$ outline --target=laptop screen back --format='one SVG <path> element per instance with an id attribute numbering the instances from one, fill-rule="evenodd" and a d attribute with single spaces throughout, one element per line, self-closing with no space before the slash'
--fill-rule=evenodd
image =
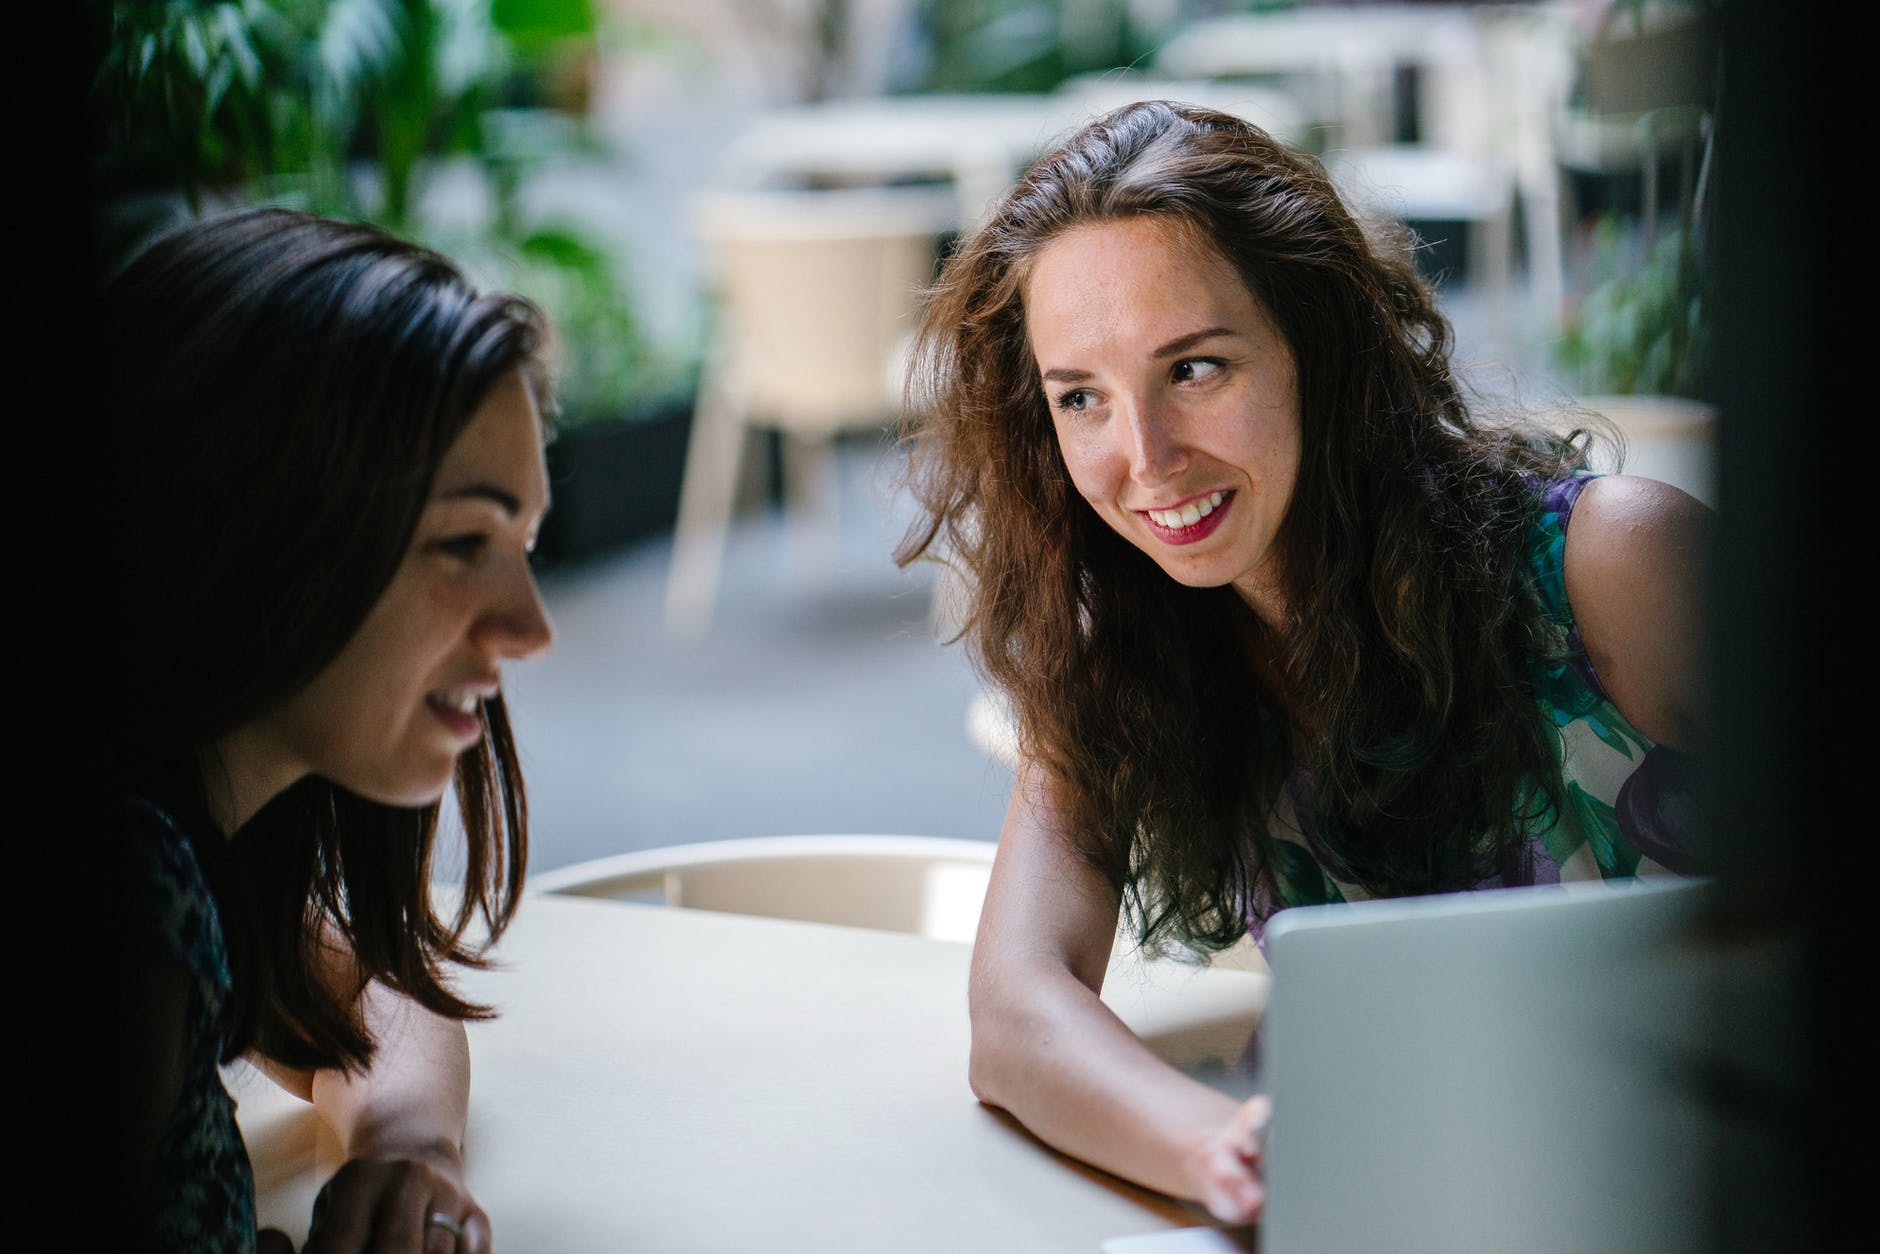
<path id="1" fill-rule="evenodd" d="M 1623 885 L 1559 885 L 1294 909 L 1274 917 L 1267 935 L 1274 985 L 1263 1033 L 1263 1079 L 1276 1104 L 1266 1148 L 1267 1207 L 1260 1239 L 1263 1254 L 1539 1254 L 1594 1251 L 1665 1252 L 1695 1250 L 1702 1240 L 1705 1125 L 1688 1069 L 1706 1022 L 1700 963 L 1691 962 L 1690 933 L 1707 887 L 1702 881 L 1652 880 Z"/>

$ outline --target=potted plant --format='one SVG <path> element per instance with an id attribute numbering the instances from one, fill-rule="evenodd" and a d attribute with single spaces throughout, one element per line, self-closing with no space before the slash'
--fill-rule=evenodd
<path id="1" fill-rule="evenodd" d="M 663 354 L 642 331 L 612 258 L 574 231 L 550 228 L 533 231 L 518 242 L 514 286 L 553 312 L 561 369 L 555 431 L 547 450 L 553 504 L 538 541 L 537 558 L 544 565 L 563 564 L 615 549 L 624 543 L 670 530 L 675 522 L 697 387 L 697 353 Z"/>
<path id="2" fill-rule="evenodd" d="M 548 161 L 592 160 L 582 114 L 600 20 L 592 0 L 171 0 L 163 5 L 120 0 L 94 7 L 94 95 L 104 130 L 96 154 L 106 248 L 121 257 L 173 220 L 227 203 L 279 203 L 380 224 L 457 259 L 484 286 L 516 290 L 542 304 L 554 326 L 559 410 L 551 460 L 556 502 L 541 545 L 544 560 L 564 560 L 672 525 L 676 502 L 689 408 L 690 370 L 650 349 L 633 305 L 623 256 L 574 222 L 532 219 L 522 208 L 521 186 Z M 477 174 L 481 214 L 428 215 L 424 193 L 428 174 L 449 159 Z M 650 477 L 638 486 L 615 471 L 582 466 L 592 445 L 597 459 L 623 460 Z"/>
<path id="3" fill-rule="evenodd" d="M 1587 261 L 1582 289 L 1567 309 L 1555 356 L 1584 408 L 1607 418 L 1624 438 L 1624 469 L 1674 483 L 1703 499 L 1714 500 L 1711 460 L 1717 411 L 1700 397 L 1707 344 L 1704 209 L 1711 146 L 1716 47 L 1708 4 L 1697 1 L 1627 0 L 1610 8 L 1583 60 L 1578 122 L 1561 137 L 1601 135 L 1602 158 L 1587 168 L 1643 173 L 1641 204 L 1605 208 L 1592 219 L 1581 250 Z M 1685 167 L 1675 216 L 1661 212 L 1656 193 L 1660 163 L 1675 153 Z"/>

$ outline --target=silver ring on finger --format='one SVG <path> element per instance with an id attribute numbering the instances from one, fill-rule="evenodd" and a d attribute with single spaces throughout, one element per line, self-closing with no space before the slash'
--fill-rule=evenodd
<path id="1" fill-rule="evenodd" d="M 459 1221 L 447 1213 L 441 1211 L 434 1211 L 427 1217 L 426 1224 L 427 1228 L 435 1227 L 445 1230 L 454 1237 L 461 1238 L 463 1234 L 463 1229 Z"/>

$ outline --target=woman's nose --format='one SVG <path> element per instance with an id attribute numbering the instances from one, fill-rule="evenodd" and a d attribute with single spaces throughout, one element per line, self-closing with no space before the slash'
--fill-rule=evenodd
<path id="1" fill-rule="evenodd" d="M 553 629 L 532 574 L 524 562 L 508 581 L 503 596 L 486 618 L 486 629 L 494 651 L 502 658 L 525 658 L 541 652 L 552 643 Z"/>
<path id="2" fill-rule="evenodd" d="M 1186 460 L 1186 451 L 1166 413 L 1152 400 L 1132 402 L 1127 408 L 1124 420 L 1131 477 L 1141 483 L 1156 484 L 1164 482 L 1180 469 Z"/>

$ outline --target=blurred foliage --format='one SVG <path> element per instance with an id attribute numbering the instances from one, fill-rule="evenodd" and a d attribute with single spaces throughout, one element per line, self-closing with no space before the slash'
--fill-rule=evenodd
<path id="1" fill-rule="evenodd" d="M 1684 229 L 1667 230 L 1639 258 L 1640 246 L 1628 240 L 1621 217 L 1608 212 L 1595 227 L 1596 254 L 1602 277 L 1581 297 L 1569 315 L 1557 356 L 1583 394 L 1651 394 L 1697 397 L 1707 339 L 1704 316 L 1705 280 L 1691 235 Z"/>
<path id="2" fill-rule="evenodd" d="M 123 207 L 174 194 L 192 215 L 221 204 L 276 203 L 377 224 L 459 259 L 483 283 L 519 291 L 544 306 L 557 332 L 564 422 L 631 411 L 649 395 L 683 388 L 683 368 L 659 361 L 642 334 L 621 258 L 570 223 L 529 220 L 521 192 L 530 175 L 549 163 L 595 159 L 584 121 L 595 48 L 605 26 L 595 0 L 91 0 L 95 109 L 102 130 L 94 145 L 97 182 L 106 202 L 105 246 L 126 254 L 163 221 L 164 212 Z M 488 214 L 474 229 L 426 220 L 421 210 L 425 173 L 450 158 L 469 164 L 481 181 Z"/>
<path id="3" fill-rule="evenodd" d="M 98 166 L 106 191 L 174 184 L 197 210 L 206 194 L 245 186 L 268 198 L 294 201 L 315 212 L 368 218 L 400 231 L 409 225 L 416 165 L 422 156 L 477 151 L 479 119 L 492 85 L 506 69 L 507 51 L 491 21 L 488 0 L 116 0 L 92 5 L 99 45 L 93 88 L 105 131 Z M 368 158 L 378 174 L 378 199 L 369 205 L 347 166 Z"/>
<path id="4" fill-rule="evenodd" d="M 1077 75 L 1137 64 L 1148 58 L 1164 32 L 1139 18 L 1130 0 L 916 0 L 919 26 L 929 46 L 930 62 L 925 87 L 937 91 L 1049 91 Z"/>

